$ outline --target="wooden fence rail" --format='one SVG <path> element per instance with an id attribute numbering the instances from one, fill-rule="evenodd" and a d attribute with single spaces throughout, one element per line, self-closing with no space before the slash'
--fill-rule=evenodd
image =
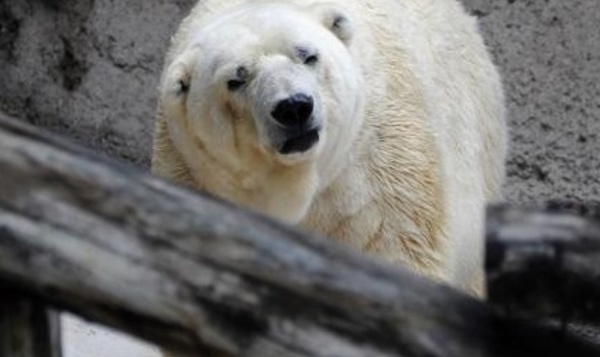
<path id="1" fill-rule="evenodd" d="M 198 194 L 93 154 L 0 116 L 0 283 L 6 288 L 24 293 L 27 297 L 133 334 L 179 352 L 207 356 L 289 357 L 312 356 L 368 357 L 389 356 L 512 356 L 599 356 L 595 348 L 567 335 L 559 335 L 551 328 L 509 319 L 501 312 L 445 286 L 425 280 L 401 268 L 380 264 L 333 242 L 307 234 L 204 195 Z M 495 262 L 496 267 L 508 264 L 505 255 Z M 500 228 L 496 237 L 507 238 Z M 524 309 L 534 315 L 546 312 Z M 0 329 L 0 341 L 8 333 Z"/>

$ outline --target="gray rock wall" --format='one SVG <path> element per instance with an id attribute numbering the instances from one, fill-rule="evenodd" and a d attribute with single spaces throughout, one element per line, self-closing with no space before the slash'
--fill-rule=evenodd
<path id="1" fill-rule="evenodd" d="M 467 7 L 480 18 L 483 34 L 503 75 L 507 100 L 511 133 L 511 155 L 508 163 L 509 175 L 507 186 L 507 196 L 510 200 L 520 202 L 533 202 L 551 198 L 582 200 L 599 200 L 600 193 L 600 1 L 596 0 L 494 0 L 465 0 Z"/>
<path id="2" fill-rule="evenodd" d="M 70 137 L 83 144 L 147 168 L 149 161 L 156 90 L 163 57 L 170 35 L 194 1 L 190 0 L 118 1 L 70 0 L 0 0 L 0 109 L 34 124 Z M 581 200 L 598 200 L 600 196 L 600 147 L 600 0 L 465 0 L 466 7 L 480 19 L 483 34 L 504 77 L 511 130 L 511 153 L 508 165 L 507 199 L 517 202 L 539 201 L 550 198 L 567 198 Z"/>
<path id="3" fill-rule="evenodd" d="M 66 0 L 0 0 L 0 109 L 33 124 L 65 135 L 83 144 L 105 152 L 112 156 L 123 158 L 147 167 L 151 143 L 156 89 L 168 40 L 178 23 L 192 5 L 193 1 L 162 0 L 152 1 L 136 0 L 122 1 Z"/>

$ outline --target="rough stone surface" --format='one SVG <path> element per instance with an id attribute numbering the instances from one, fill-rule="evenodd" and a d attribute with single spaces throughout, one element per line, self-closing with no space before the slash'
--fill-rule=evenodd
<path id="1" fill-rule="evenodd" d="M 537 202 L 551 198 L 582 200 L 587 201 L 600 199 L 600 64 L 600 0 L 508 0 L 504 1 L 478 0 L 465 0 L 467 7 L 479 17 L 484 36 L 503 75 L 507 100 L 511 133 L 511 155 L 508 163 L 509 177 L 506 190 L 508 199 L 516 203 Z"/>
<path id="2" fill-rule="evenodd" d="M 142 166 L 148 167 L 151 145 L 156 91 L 164 54 L 169 38 L 180 20 L 193 4 L 192 0 L 149 1 L 39 0 L 35 1 L 15 0 L 0 0 L 0 110 L 21 118 L 31 123 L 59 133 L 113 156 L 123 158 Z"/>
<path id="3" fill-rule="evenodd" d="M 175 27 L 193 4 L 193 0 L 116 1 L 72 0 L 0 0 L 0 109 L 34 124 L 62 134 L 84 144 L 147 168 L 149 163 L 156 93 L 164 53 Z M 539 202 L 550 198 L 600 200 L 600 128 L 600 31 L 596 28 L 600 22 L 600 0 L 508 0 L 504 1 L 464 0 L 466 8 L 479 18 L 484 36 L 504 77 L 511 132 L 511 152 L 508 164 L 509 174 L 506 190 L 508 200 L 520 203 Z"/>

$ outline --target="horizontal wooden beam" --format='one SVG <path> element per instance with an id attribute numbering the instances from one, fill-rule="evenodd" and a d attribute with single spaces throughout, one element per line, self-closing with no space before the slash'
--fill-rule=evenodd
<path id="1" fill-rule="evenodd" d="M 411 356 L 596 356 L 596 351 L 569 338 L 556 338 L 553 332 L 498 318 L 482 303 L 442 285 L 428 281 L 401 268 L 380 264 L 324 238 L 311 236 L 235 206 L 173 185 L 124 165 L 113 162 L 0 116 L 0 279 L 60 307 L 175 350 L 193 355 L 238 355 L 252 357 L 342 356 L 346 357 Z"/>

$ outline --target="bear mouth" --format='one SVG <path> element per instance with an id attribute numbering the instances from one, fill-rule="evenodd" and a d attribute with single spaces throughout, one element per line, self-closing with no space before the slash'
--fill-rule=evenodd
<path id="1" fill-rule="evenodd" d="M 315 128 L 306 132 L 301 135 L 291 138 L 285 141 L 279 151 L 282 154 L 289 154 L 301 152 L 305 152 L 315 145 L 319 140 L 319 129 Z"/>

